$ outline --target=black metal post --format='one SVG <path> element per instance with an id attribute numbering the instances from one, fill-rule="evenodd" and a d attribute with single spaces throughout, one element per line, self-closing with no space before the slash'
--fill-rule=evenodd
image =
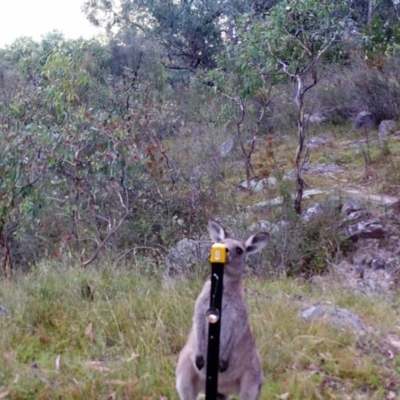
<path id="1" fill-rule="evenodd" d="M 209 323 L 207 356 L 206 375 L 206 400 L 216 400 L 218 391 L 219 354 L 222 310 L 223 280 L 224 267 L 226 256 L 226 247 L 220 244 L 218 244 L 213 246 L 210 259 L 211 261 L 211 281 L 210 302 L 210 306 L 206 317 Z"/>

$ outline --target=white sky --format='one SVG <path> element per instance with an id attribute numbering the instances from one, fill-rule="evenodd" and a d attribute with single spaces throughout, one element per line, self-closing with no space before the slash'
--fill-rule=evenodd
<path id="1" fill-rule="evenodd" d="M 16 39 L 22 36 L 29 36 L 36 40 L 40 40 L 41 36 L 54 30 L 62 32 L 66 38 L 72 39 L 80 37 L 89 38 L 102 31 L 92 26 L 81 11 L 84 0 L 0 0 L 0 49 L 10 44 Z"/>

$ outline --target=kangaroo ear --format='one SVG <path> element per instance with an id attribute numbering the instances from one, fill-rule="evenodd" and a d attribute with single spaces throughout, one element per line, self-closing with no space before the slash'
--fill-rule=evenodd
<path id="1" fill-rule="evenodd" d="M 270 237 L 270 234 L 266 232 L 260 232 L 251 236 L 246 240 L 245 245 L 247 254 L 251 254 L 259 252 L 268 242 Z"/>
<path id="2" fill-rule="evenodd" d="M 208 227 L 209 233 L 211 238 L 214 243 L 217 243 L 229 237 L 228 233 L 225 230 L 217 221 L 209 219 L 208 223 Z"/>

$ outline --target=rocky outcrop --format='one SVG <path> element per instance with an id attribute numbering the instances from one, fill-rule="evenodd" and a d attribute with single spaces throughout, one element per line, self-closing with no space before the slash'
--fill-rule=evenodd
<path id="1" fill-rule="evenodd" d="M 353 127 L 356 129 L 371 129 L 376 128 L 377 124 L 377 120 L 375 116 L 370 112 L 366 111 L 361 111 L 357 116 L 354 122 Z"/>
<path id="2" fill-rule="evenodd" d="M 0 304 L 0 318 L 1 316 L 5 317 L 3 316 L 8 316 L 10 313 L 10 311 L 4 306 Z"/>
<path id="3" fill-rule="evenodd" d="M 308 323 L 315 322 L 324 322 L 339 330 L 347 330 L 349 329 L 357 333 L 366 329 L 366 328 L 361 318 L 349 310 L 344 308 L 336 307 L 328 305 L 316 304 L 302 309 L 300 315 L 303 321 Z"/>
<path id="4" fill-rule="evenodd" d="M 383 140 L 388 136 L 391 134 L 395 133 L 397 126 L 396 122 L 392 120 L 384 120 L 380 122 L 378 130 L 378 136 L 379 140 Z"/>
<path id="5" fill-rule="evenodd" d="M 346 229 L 346 234 L 347 238 L 353 241 L 357 241 L 361 238 L 377 239 L 381 239 L 385 237 L 385 230 L 379 218 L 372 218 L 365 221 L 360 221 L 355 224 L 349 225 Z"/>
<path id="6" fill-rule="evenodd" d="M 166 272 L 167 275 L 176 277 L 183 276 L 187 276 L 191 271 L 195 265 L 205 263 L 208 259 L 210 253 L 211 243 L 210 241 L 202 240 L 196 240 L 185 238 L 180 241 L 173 247 L 169 250 L 166 260 L 167 271 Z"/>
<path id="7" fill-rule="evenodd" d="M 304 116 L 304 120 L 306 124 L 311 125 L 317 125 L 315 126 L 321 125 L 326 122 L 328 121 L 328 120 L 327 116 L 326 116 L 321 113 L 317 113 L 309 114 L 305 113 Z"/>

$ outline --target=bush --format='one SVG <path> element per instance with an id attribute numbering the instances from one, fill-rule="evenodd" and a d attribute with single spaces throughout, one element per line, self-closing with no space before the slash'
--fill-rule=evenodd
<path id="1" fill-rule="evenodd" d="M 322 213 L 313 217 L 310 222 L 306 222 L 292 210 L 292 199 L 283 206 L 281 216 L 276 215 L 277 220 L 284 217 L 284 223 L 278 223 L 279 230 L 272 235 L 271 242 L 265 252 L 263 264 L 268 266 L 262 273 L 282 274 L 288 276 L 300 276 L 306 278 L 316 275 L 325 274 L 331 262 L 336 262 L 338 258 L 350 250 L 351 243 L 343 236 L 338 223 L 340 210 L 338 201 L 334 199 L 328 199 L 322 206 Z"/>
<path id="2" fill-rule="evenodd" d="M 398 119 L 400 116 L 400 60 L 395 58 L 390 59 L 381 59 L 382 64 L 376 64 L 364 63 L 361 65 L 357 65 L 354 71 L 352 71 L 353 88 L 355 96 L 361 108 L 370 112 L 376 117 L 378 121 L 388 119 Z"/>

